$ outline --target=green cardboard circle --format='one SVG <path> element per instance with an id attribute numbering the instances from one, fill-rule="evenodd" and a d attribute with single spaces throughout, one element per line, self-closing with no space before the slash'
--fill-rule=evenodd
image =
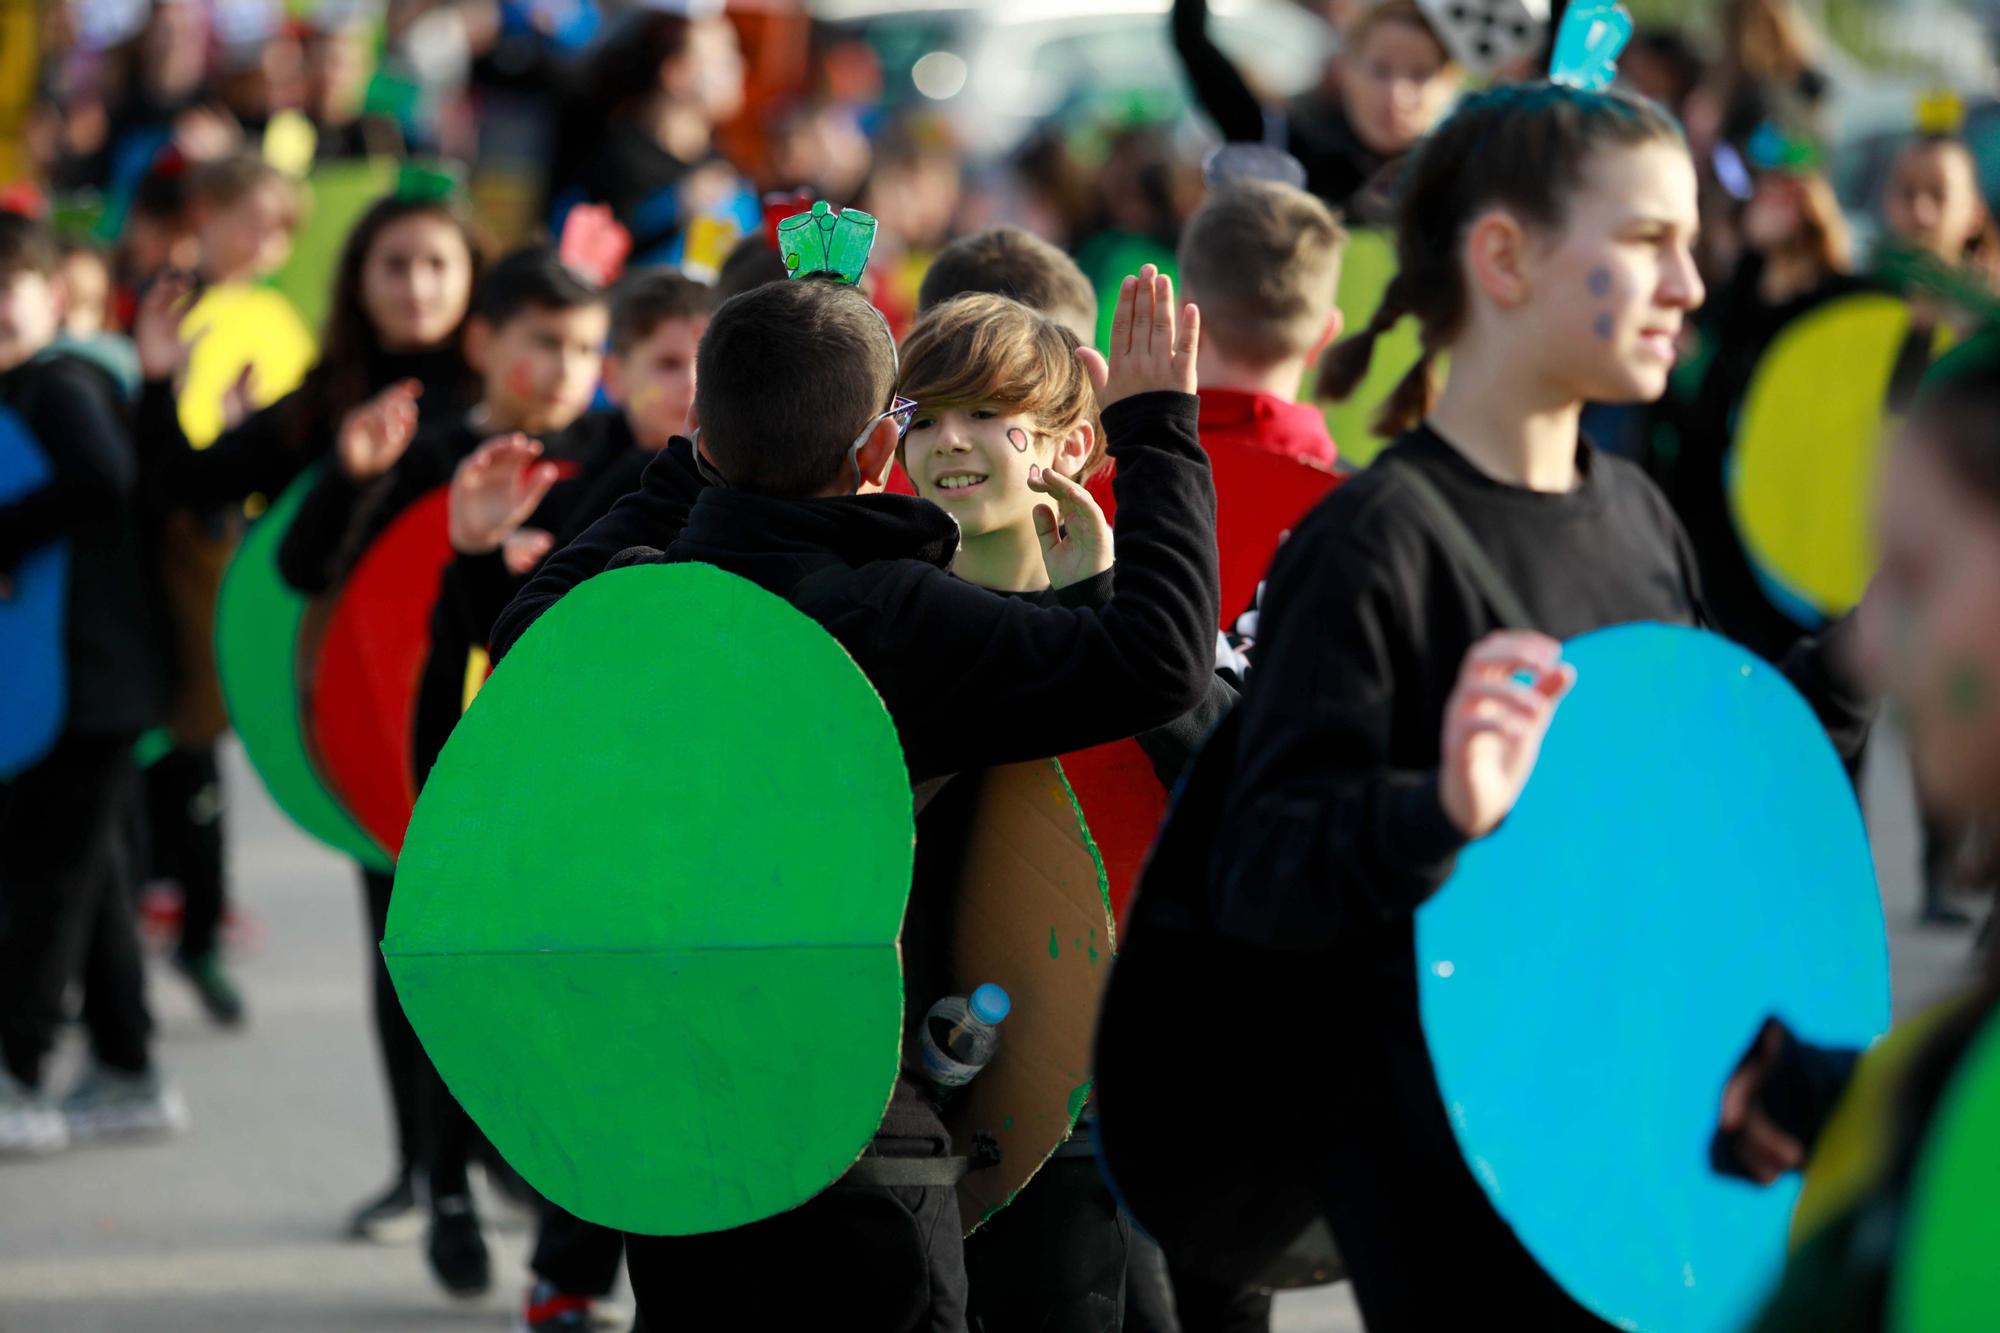
<path id="1" fill-rule="evenodd" d="M 1890 1290 L 1891 1327 L 1902 1333 L 1963 1333 L 2000 1328 L 2000 1285 L 1993 1280 L 1994 1252 L 2000 1237 L 2000 1218 L 1993 1203 L 2000 1194 L 2000 1020 L 1989 1019 L 1983 1032 L 1969 1046 L 1942 1099 L 1915 1168 L 1910 1203 Z"/>
<path id="2" fill-rule="evenodd" d="M 591 578 L 546 612 L 483 686 L 434 765 L 409 825 L 382 949 L 406 1012 L 448 1087 L 511 1164 L 552 1202 L 599 1225 L 642 1234 L 693 1234 L 744 1225 L 806 1202 L 847 1170 L 877 1129 L 898 1075 L 903 1001 L 897 939 L 911 880 L 914 834 L 910 788 L 895 727 L 866 678 L 830 634 L 778 597 L 707 565 L 640 565 Z"/>
<path id="3" fill-rule="evenodd" d="M 1374 419 L 1397 385 L 1422 356 L 1417 320 L 1407 315 L 1377 341 L 1366 376 L 1347 401 L 1325 404 L 1326 422 L 1344 463 L 1355 467 L 1367 465 L 1390 441 L 1374 432 Z M 1367 329 L 1397 269 L 1393 235 L 1374 230 L 1356 230 L 1343 254 L 1336 302 L 1343 318 L 1344 334 Z"/>
<path id="4" fill-rule="evenodd" d="M 300 476 L 250 528 L 226 570 L 218 596 L 216 619 L 217 669 L 229 716 L 250 761 L 275 803 L 300 828 L 325 845 L 381 872 L 392 864 L 384 851 L 348 814 L 319 777 L 306 743 L 299 688 L 298 645 L 308 600 L 285 583 L 277 567 L 277 551 L 295 513 L 319 473 L 317 465 Z"/>

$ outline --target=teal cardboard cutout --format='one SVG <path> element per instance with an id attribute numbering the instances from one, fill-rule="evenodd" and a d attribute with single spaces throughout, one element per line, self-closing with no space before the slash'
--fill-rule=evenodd
<path id="1" fill-rule="evenodd" d="M 417 804 L 402 852 L 382 951 L 409 1019 L 450 1089 L 507 1160 L 556 1205 L 607 1227 L 648 1234 L 694 1234 L 751 1223 L 806 1202 L 845 1172 L 878 1128 L 899 1070 L 903 1000 L 897 939 L 911 878 L 914 838 L 910 789 L 895 728 L 868 681 L 831 636 L 780 598 L 707 565 L 640 565 L 591 578 L 550 609 L 499 664 L 446 744 Z"/>
<path id="2" fill-rule="evenodd" d="M 216 651 L 218 675 L 231 720 L 252 765 L 280 809 L 311 837 L 377 871 L 388 871 L 391 860 L 330 793 L 314 764 L 305 740 L 299 676 L 299 646 L 308 600 L 285 583 L 277 568 L 276 552 L 299 506 L 318 474 L 317 466 L 299 477 L 249 530 L 223 577 L 216 612 Z"/>

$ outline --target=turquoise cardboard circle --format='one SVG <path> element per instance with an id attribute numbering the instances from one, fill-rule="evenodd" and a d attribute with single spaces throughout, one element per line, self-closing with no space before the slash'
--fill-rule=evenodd
<path id="1" fill-rule="evenodd" d="M 286 531 L 319 472 L 317 464 L 300 476 L 250 528 L 223 576 L 216 613 L 216 667 L 231 722 L 251 763 L 273 800 L 296 825 L 318 841 L 374 870 L 387 871 L 392 863 L 381 847 L 351 818 L 320 778 L 306 743 L 300 695 L 298 647 L 308 600 L 285 583 L 277 567 L 277 552 Z"/>
<path id="2" fill-rule="evenodd" d="M 898 943 L 915 842 L 910 789 L 894 725 L 865 677 L 830 634 L 777 596 L 707 565 L 645 565 L 607 572 L 580 585 L 540 618 L 482 687 L 433 767 L 409 826 L 382 949 L 408 1017 L 452 1092 L 510 1162 L 552 1202 L 599 1225 L 646 1234 L 698 1234 L 753 1222 L 806 1202 L 847 1170 L 877 1129 L 899 1072 L 903 1004 Z"/>
<path id="3" fill-rule="evenodd" d="M 70 554 L 66 542 L 54 542 L 25 554 L 7 574 L 13 588 L 0 602 L 0 714 L 0 781 L 33 767 L 53 745 L 62 731 L 67 712 L 68 667 L 65 638 Z M 11 409 L 0 405 L 0 507 L 46 486 L 52 473 L 41 447 L 22 418 Z"/>
<path id="4" fill-rule="evenodd" d="M 1704 631 L 1644 623 L 1599 631 L 1565 645 L 1578 682 L 1558 711 L 1522 800 L 1496 833 L 1466 849 L 1450 882 L 1417 913 L 1417 958 L 1422 1021 L 1448 1113 L 1471 1171 L 1531 1253 L 1580 1302 L 1614 1324 L 1651 1333 L 1730 1333 L 1746 1325 L 1781 1272 L 1797 1177 L 1766 1189 L 1715 1173 L 1708 1163 L 1722 1086 L 1767 1016 L 1776 1015 L 1811 1043 L 1863 1047 L 1886 1028 L 1890 1011 L 1886 936 L 1865 833 L 1849 780 L 1808 706 L 1777 673 L 1746 650 Z"/>
<path id="5" fill-rule="evenodd" d="M 1890 1327 L 1901 1333 L 1980 1333 L 2000 1327 L 2000 1284 L 1994 1280 L 1996 1242 L 2000 1242 L 2000 1216 L 1994 1202 L 2000 1195 L 2000 1020 L 1989 1017 L 1983 1030 L 1966 1049 L 1938 1107 L 1916 1165 L 1905 1224 L 1890 1289 Z"/>

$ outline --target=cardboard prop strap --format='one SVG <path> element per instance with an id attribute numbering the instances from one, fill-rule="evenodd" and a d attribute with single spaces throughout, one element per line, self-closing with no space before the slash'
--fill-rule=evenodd
<path id="1" fill-rule="evenodd" d="M 48 751 L 63 731 L 68 706 L 68 664 L 65 638 L 70 553 L 66 542 L 56 541 L 28 552 L 4 576 L 12 585 L 0 599 L 0 742 L 0 781 L 33 767 Z M 47 486 L 53 474 L 41 446 L 20 416 L 8 407 L 0 406 L 0 507 Z"/>
<path id="2" fill-rule="evenodd" d="M 454 1095 L 502 1153 L 547 1198 L 583 1219 L 634 1233 L 679 1235 L 729 1229 L 797 1207 L 846 1173 L 876 1134 L 899 1072 L 903 1005 L 898 938 L 910 883 L 914 836 L 909 783 L 894 726 L 867 680 L 830 634 L 781 599 L 707 565 L 657 564 L 615 569 L 583 583 L 544 614 L 497 667 L 451 735 L 425 785 L 403 847 L 383 952 L 410 1020 Z"/>
<path id="3" fill-rule="evenodd" d="M 310 696 L 310 737 L 330 785 L 363 828 L 393 856 L 401 846 L 415 800 L 417 786 L 412 770 L 412 735 L 418 688 L 430 645 L 430 623 L 443 575 L 453 558 L 447 519 L 448 487 L 439 487 L 414 502 L 368 547 L 333 597 L 314 660 Z"/>
<path id="4" fill-rule="evenodd" d="M 285 583 L 276 565 L 276 553 L 304 497 L 318 477 L 318 464 L 301 475 L 249 529 L 222 579 L 215 612 L 217 674 L 229 716 L 251 764 L 275 803 L 296 825 L 318 841 L 380 872 L 392 864 L 378 843 L 357 824 L 328 789 L 309 750 L 306 736 L 301 665 L 308 599 Z"/>
<path id="5" fill-rule="evenodd" d="M 1770 666 L 1718 636 L 1686 627 L 1639 623 L 1588 633 L 1564 645 L 1578 682 L 1557 711 L 1526 789 L 1504 824 L 1462 852 L 1451 880 L 1416 913 L 1416 964 L 1422 1025 L 1447 1115 L 1470 1172 L 1528 1251 L 1577 1301 L 1609 1322 L 1654 1333 L 1718 1333 L 1743 1328 L 1782 1267 L 1797 1178 L 1756 1189 L 1710 1165 L 1720 1089 L 1768 1017 L 1775 1015 L 1813 1045 L 1864 1047 L 1888 1025 L 1887 944 L 1869 849 L 1851 784 L 1812 710 Z"/>

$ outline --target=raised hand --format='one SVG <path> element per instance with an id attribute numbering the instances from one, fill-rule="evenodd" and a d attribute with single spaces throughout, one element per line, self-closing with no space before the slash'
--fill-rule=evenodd
<path id="1" fill-rule="evenodd" d="M 448 493 L 449 535 L 454 551 L 475 556 L 501 549 L 535 510 L 560 475 L 555 464 L 541 461 L 542 444 L 524 435 L 514 434 L 488 440 L 457 466 Z"/>
<path id="2" fill-rule="evenodd" d="M 1561 661 L 1559 642 L 1542 634 L 1502 630 L 1486 637 L 1470 648 L 1445 711 L 1441 749 L 1439 795 L 1447 817 L 1469 838 L 1485 837 L 1513 809 L 1531 773 L 1557 705 L 1575 682 L 1575 669 Z"/>
<path id="3" fill-rule="evenodd" d="M 1057 589 L 1080 583 L 1114 566 L 1113 528 L 1098 504 L 1083 485 L 1050 469 L 1036 467 L 1031 468 L 1027 483 L 1029 490 L 1054 498 L 1055 506 L 1036 504 L 1033 517 L 1051 587 Z"/>
<path id="4" fill-rule="evenodd" d="M 193 343 L 181 337 L 180 329 L 186 312 L 186 303 L 193 290 L 193 279 L 184 273 L 167 272 L 155 279 L 146 290 L 135 314 L 131 334 L 144 378 L 151 380 L 176 379 L 187 364 Z"/>
<path id="5" fill-rule="evenodd" d="M 525 576 L 533 571 L 555 546 L 555 539 L 552 533 L 540 528 L 523 527 L 507 538 L 501 548 L 504 562 L 509 572 L 517 576 Z"/>
<path id="6" fill-rule="evenodd" d="M 1176 309 L 1172 278 L 1146 264 L 1136 277 L 1128 276 L 1121 286 L 1111 331 L 1111 348 L 1108 361 L 1090 348 L 1077 350 L 1096 387 L 1101 408 L 1144 392 L 1163 390 L 1191 394 L 1197 389 L 1196 366 L 1200 333 L 1199 310 L 1191 302 Z"/>
<path id="7" fill-rule="evenodd" d="M 337 460 L 344 474 L 353 482 L 364 483 L 382 475 L 400 458 L 414 436 L 418 418 L 416 401 L 422 392 L 422 382 L 412 379 L 393 384 L 348 413 L 340 425 L 337 442 Z"/>
<path id="8" fill-rule="evenodd" d="M 225 391 L 222 401 L 222 418 L 224 431 L 233 429 L 249 416 L 255 409 L 253 386 L 256 369 L 253 364 L 246 364 L 229 389 Z"/>

